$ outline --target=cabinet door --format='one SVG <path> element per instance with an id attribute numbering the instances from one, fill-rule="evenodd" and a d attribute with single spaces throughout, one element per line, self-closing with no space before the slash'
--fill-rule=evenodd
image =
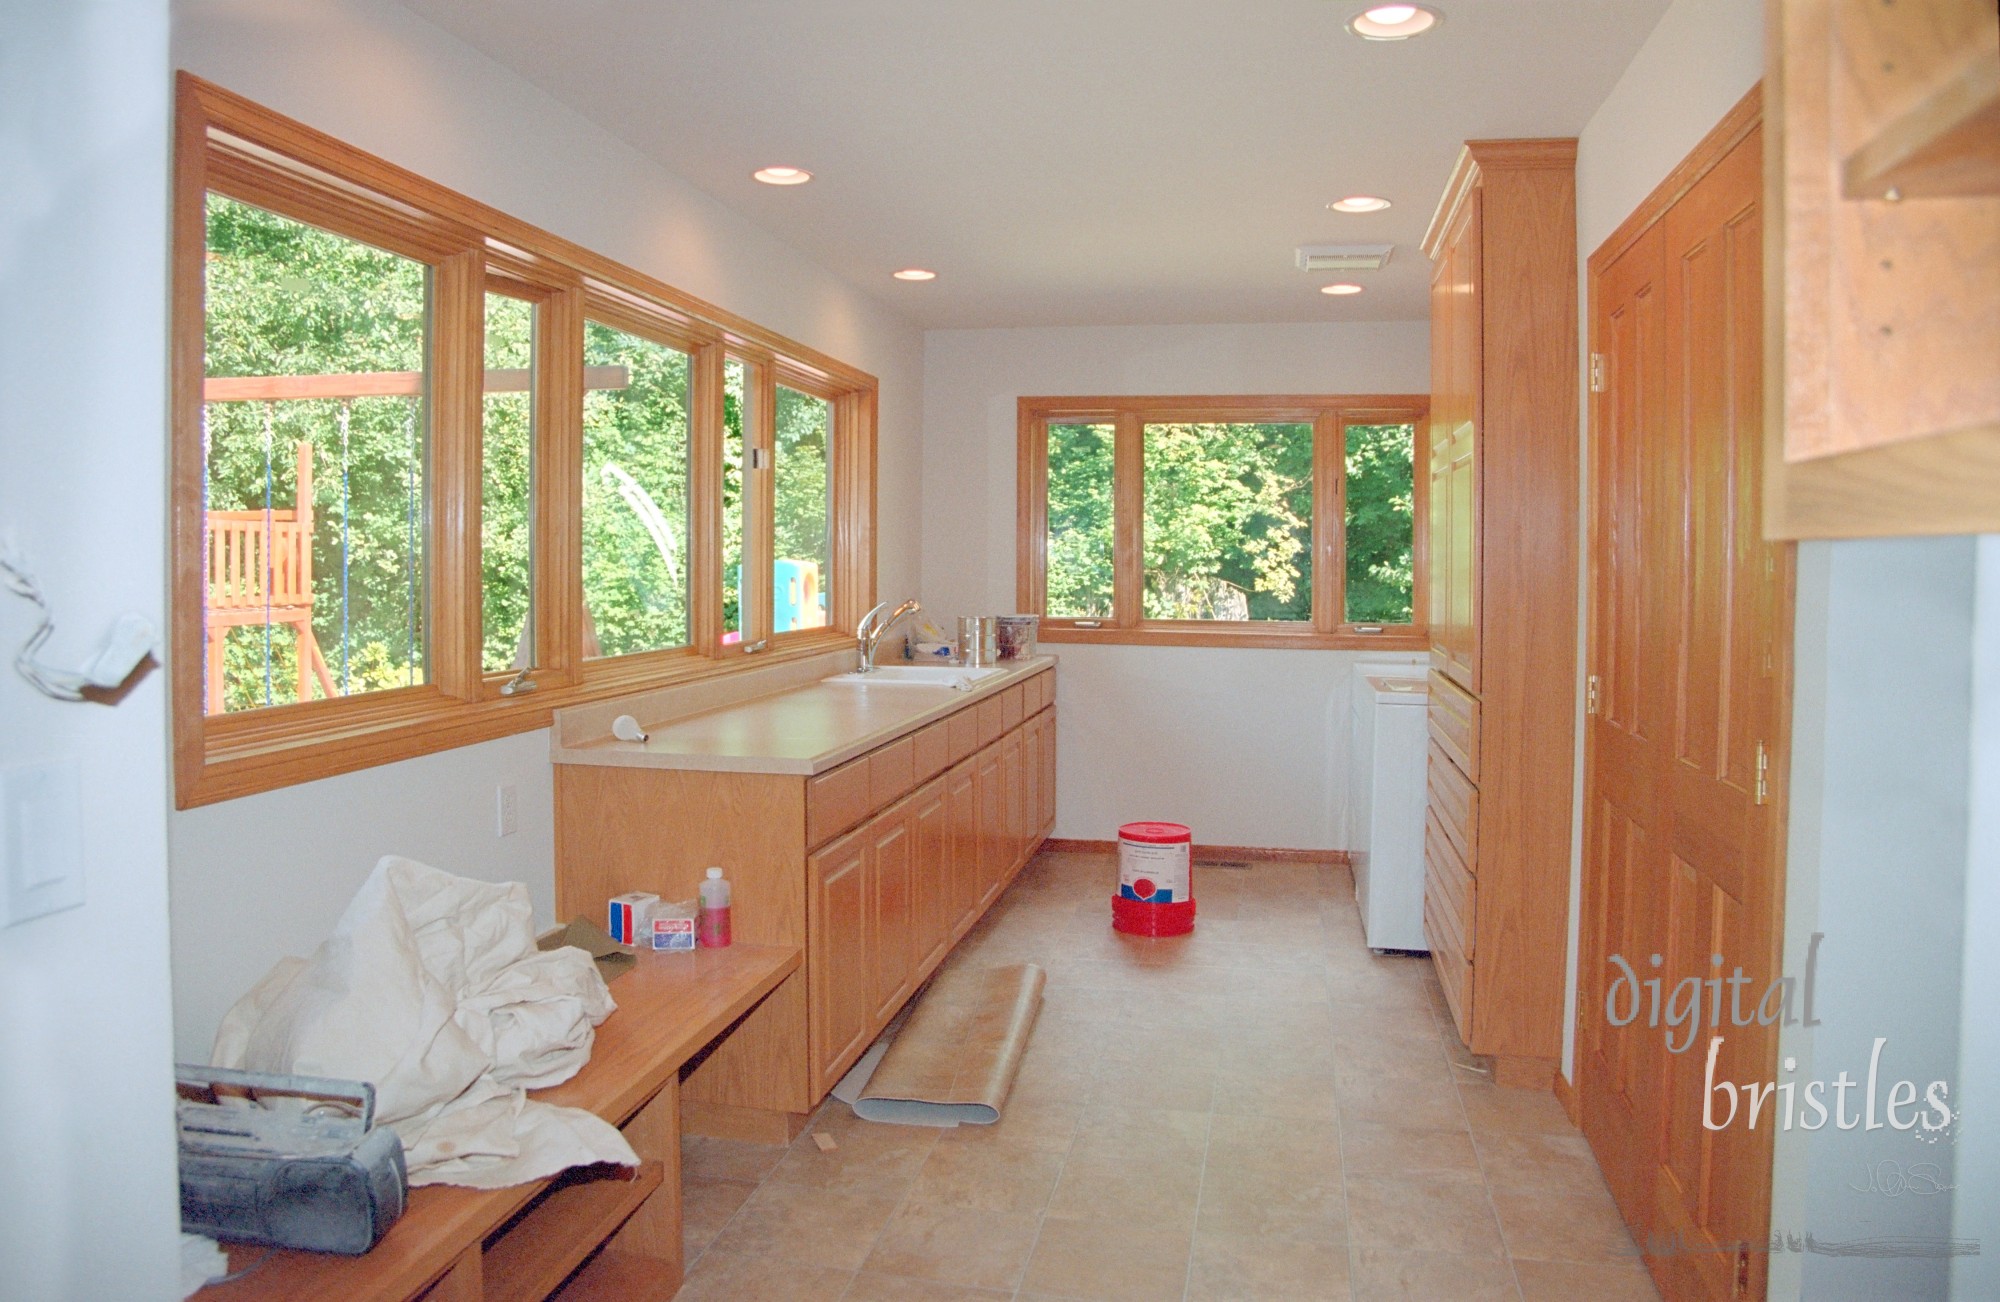
<path id="1" fill-rule="evenodd" d="M 868 961 L 871 1029 L 884 1023 L 911 991 L 915 954 L 913 890 L 914 802 L 905 800 L 878 814 L 865 825 L 869 906 Z"/>
<path id="2" fill-rule="evenodd" d="M 1033 853 L 1039 842 L 1041 834 L 1040 812 L 1041 808 L 1041 739 L 1048 722 L 1046 714 L 1037 714 L 1022 728 L 1022 756 L 1023 786 L 1022 809 L 1023 856 Z"/>
<path id="3" fill-rule="evenodd" d="M 1038 748 L 1039 786 L 1039 804 L 1037 818 L 1038 834 L 1043 837 L 1053 836 L 1057 807 L 1056 799 L 1057 781 L 1057 716 L 1052 707 L 1042 715 L 1044 721 Z"/>
<path id="4" fill-rule="evenodd" d="M 823 1095 L 861 1052 L 869 1038 L 871 1006 L 868 985 L 870 891 L 867 885 L 871 826 L 865 825 L 810 856 L 807 862 L 809 897 L 807 963 L 811 1060 L 817 1091 Z"/>
<path id="5" fill-rule="evenodd" d="M 978 792 L 976 779 L 978 760 L 976 756 L 965 760 L 948 771 L 945 780 L 948 899 L 947 911 L 953 937 L 961 936 L 970 928 L 976 918 L 982 891 L 980 880 L 981 855 L 979 832 Z"/>
<path id="6" fill-rule="evenodd" d="M 1028 825 L 1026 798 L 1026 765 L 1024 761 L 1024 730 L 1018 729 L 1004 737 L 1001 746 L 1001 770 L 1000 777 L 1003 801 L 1003 857 L 1001 875 L 1002 883 L 1009 881 L 1025 857 L 1028 841 Z"/>
<path id="7" fill-rule="evenodd" d="M 1481 230 L 1481 192 L 1474 188 L 1440 254 L 1433 281 L 1433 401 L 1430 449 L 1430 532 L 1429 553 L 1433 666 L 1476 694 L 1479 689 L 1479 512 L 1476 443 L 1480 420 L 1483 345 L 1479 269 Z"/>
<path id="8" fill-rule="evenodd" d="M 951 940 L 956 915 L 952 911 L 952 888 L 947 781 L 942 775 L 918 790 L 911 800 L 914 980 L 920 980 L 942 960 Z"/>
<path id="9" fill-rule="evenodd" d="M 979 894 L 976 909 L 983 911 L 1000 892 L 1007 867 L 1007 803 L 1003 782 L 1001 756 L 1003 745 L 996 743 L 981 750 L 974 758 L 977 813 L 978 872 L 977 877 Z"/>

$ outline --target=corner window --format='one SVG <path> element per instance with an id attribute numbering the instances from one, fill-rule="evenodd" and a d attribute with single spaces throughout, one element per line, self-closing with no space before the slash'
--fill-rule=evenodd
<path id="1" fill-rule="evenodd" d="M 177 803 L 183 808 L 546 725 L 554 708 L 840 645 L 873 596 L 873 378 L 182 73 L 179 81 L 174 262 L 173 682 Z"/>
<path id="2" fill-rule="evenodd" d="M 1354 398 L 1033 398 L 1020 401 L 1018 598 L 1023 609 L 1041 613 L 1047 640 L 1254 646 L 1422 646 L 1415 624 L 1417 481 L 1413 474 L 1415 436 L 1428 407 L 1423 396 Z"/>

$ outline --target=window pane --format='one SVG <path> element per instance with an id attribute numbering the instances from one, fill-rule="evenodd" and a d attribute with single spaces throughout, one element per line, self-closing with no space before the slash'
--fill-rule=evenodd
<path id="1" fill-rule="evenodd" d="M 1413 424 L 1347 425 L 1345 433 L 1346 622 L 1407 624 L 1412 621 L 1414 516 L 1413 471 L 1415 428 Z"/>
<path id="2" fill-rule="evenodd" d="M 827 623 L 827 585 L 832 566 L 829 456 L 832 403 L 779 385 L 775 391 L 775 495 L 772 632 L 780 633 L 795 629 L 824 627 Z"/>
<path id="3" fill-rule="evenodd" d="M 422 264 L 216 194 L 207 199 L 205 448 L 206 709 L 209 714 L 421 684 L 427 680 L 426 584 L 428 269 Z"/>
<path id="4" fill-rule="evenodd" d="M 1144 616 L 1150 619 L 1310 622 L 1313 425 L 1303 423 L 1165 423 L 1144 425 Z"/>
<path id="5" fill-rule="evenodd" d="M 584 403 L 583 566 L 586 656 L 614 656 L 682 646 L 688 643 L 688 395 L 690 359 L 684 352 L 596 322 L 585 322 L 585 364 L 589 378 Z M 590 368 L 612 368 L 591 376 Z"/>
<path id="6" fill-rule="evenodd" d="M 1046 616 L 1053 618 L 1109 619 L 1112 613 L 1114 571 L 1113 530 L 1114 425 L 1106 424 L 1049 422 L 1048 426 Z"/>
<path id="7" fill-rule="evenodd" d="M 532 627 L 532 537 L 533 343 L 537 312 L 531 303 L 490 292 L 486 297 L 482 475 L 482 668 L 488 672 L 518 670 L 535 664 Z"/>
<path id="8" fill-rule="evenodd" d="M 745 433 L 748 407 L 747 368 L 743 362 L 729 358 L 724 367 L 723 506 L 723 581 L 722 642 L 740 643 L 743 631 L 742 580 L 745 509 L 744 489 Z"/>

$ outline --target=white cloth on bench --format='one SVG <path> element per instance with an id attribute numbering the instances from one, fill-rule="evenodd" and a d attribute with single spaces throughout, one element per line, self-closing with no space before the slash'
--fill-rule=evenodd
<path id="1" fill-rule="evenodd" d="M 616 1007 L 590 956 L 575 948 L 537 951 L 525 885 L 471 881 L 396 855 L 383 858 L 311 959 L 283 959 L 223 1018 L 210 1059 L 217 1066 L 368 1081 L 376 1087 L 377 1120 L 395 1127 L 403 1141 L 411 1184 L 450 1183 L 490 1189 L 542 1178 L 574 1165 L 603 1162 L 637 1165 L 638 1158 L 616 1128 L 588 1112 L 529 1101 L 522 1091 L 567 1081 L 587 1062 L 597 1026 Z"/>

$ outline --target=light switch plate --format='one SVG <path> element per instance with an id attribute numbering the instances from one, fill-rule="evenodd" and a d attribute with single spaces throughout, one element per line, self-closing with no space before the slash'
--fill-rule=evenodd
<path id="1" fill-rule="evenodd" d="M 0 897 L 0 927 L 82 905 L 84 897 L 80 804 L 80 764 L 70 759 L 0 771 L 0 886 L 4 886 L 4 897 Z"/>

